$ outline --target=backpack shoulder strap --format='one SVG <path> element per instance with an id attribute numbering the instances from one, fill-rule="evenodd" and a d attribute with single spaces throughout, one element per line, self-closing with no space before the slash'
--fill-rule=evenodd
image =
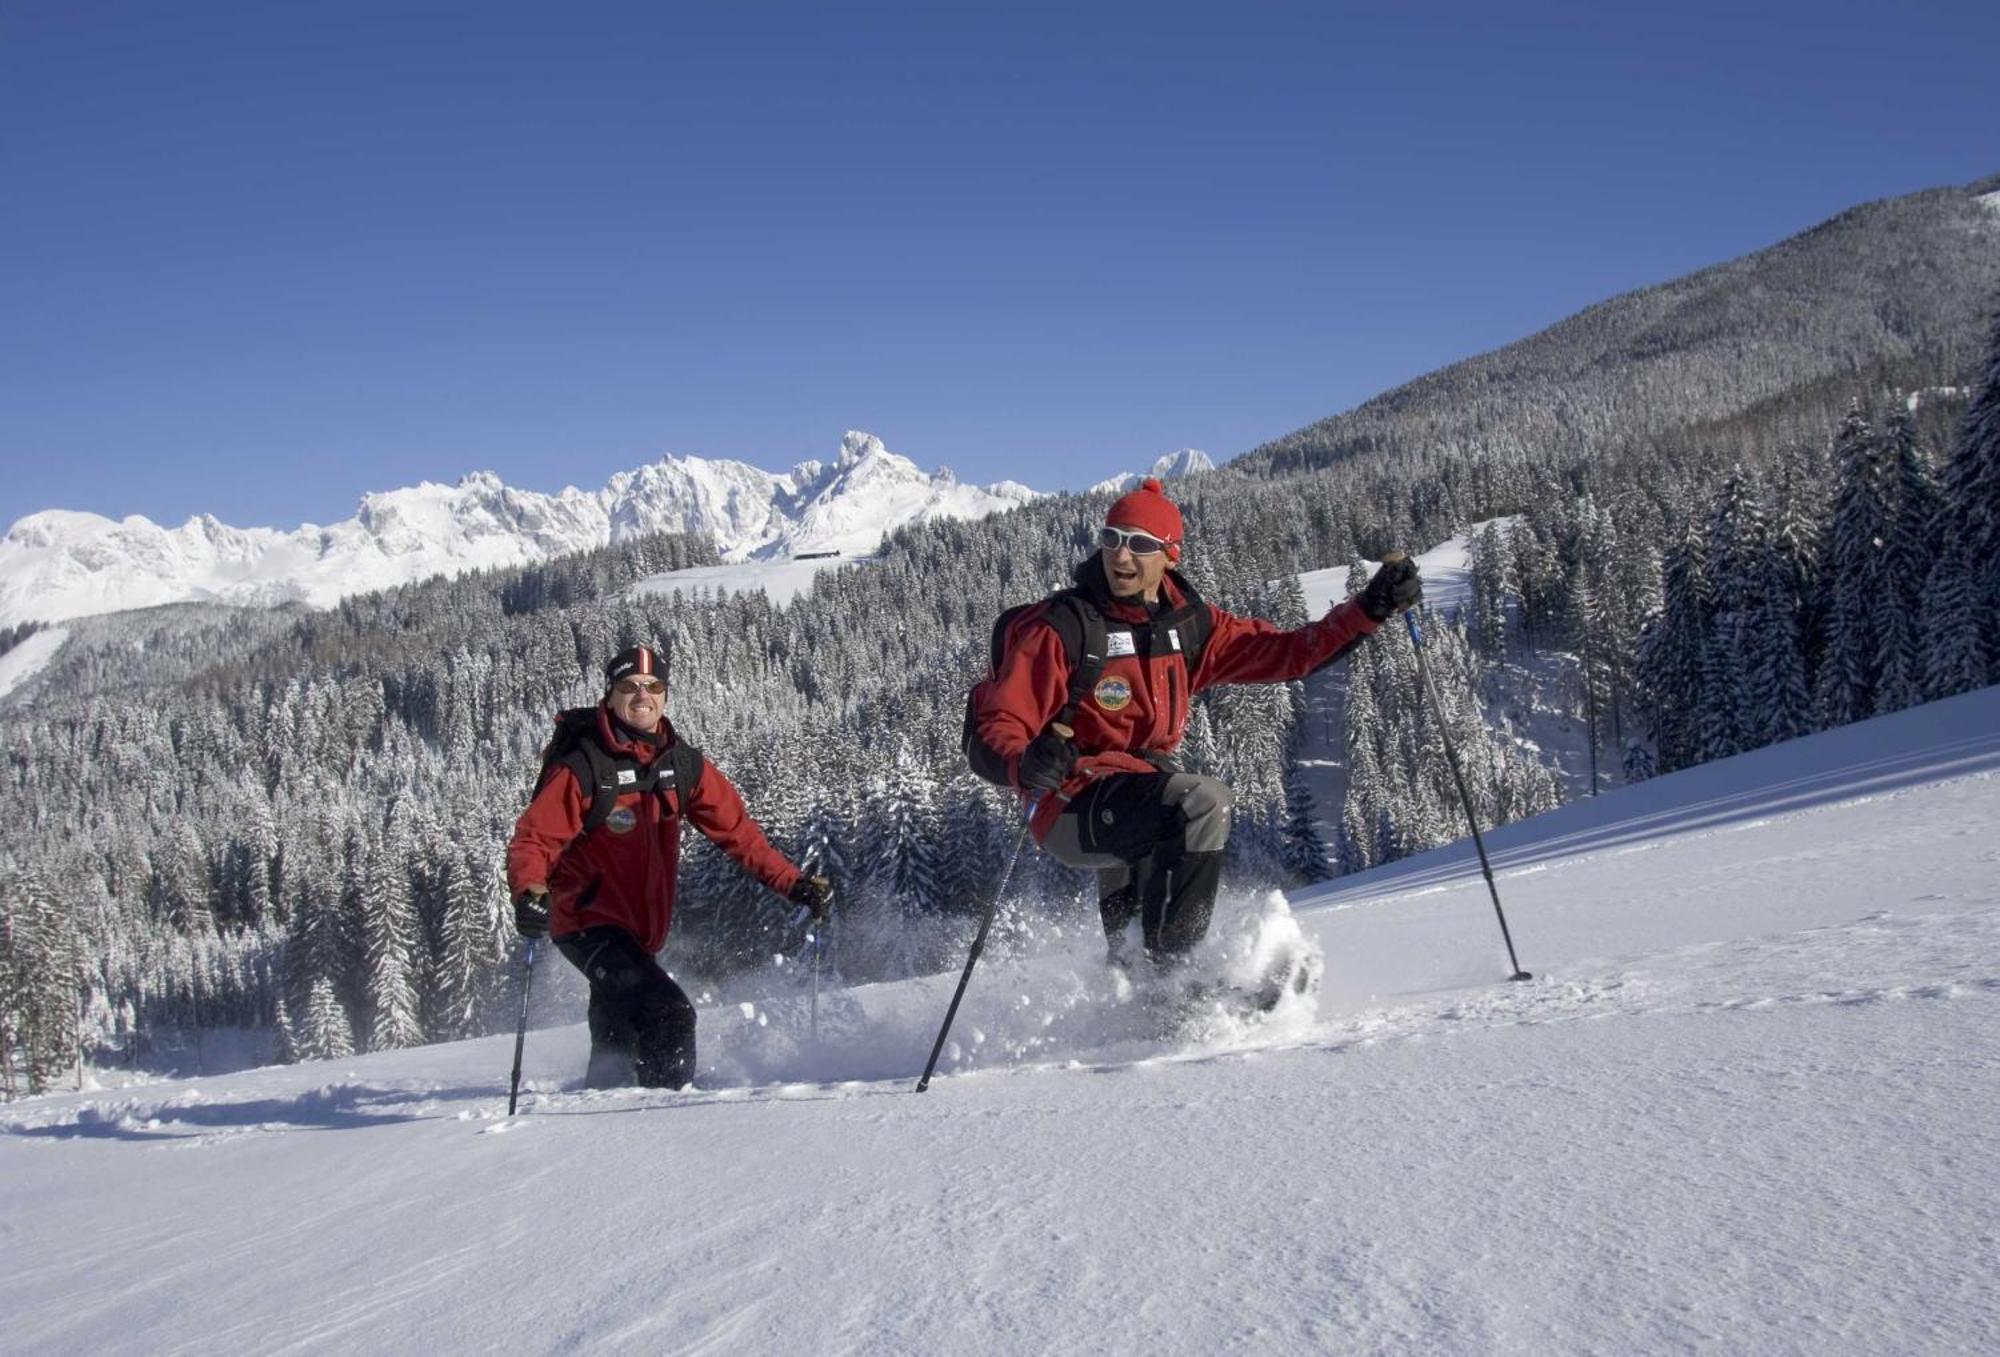
<path id="1" fill-rule="evenodd" d="M 616 762 L 600 745 L 592 733 L 581 737 L 565 761 L 589 799 L 589 805 L 582 824 L 583 832 L 592 831 L 604 823 L 614 807 L 619 791 Z"/>
<path id="2" fill-rule="evenodd" d="M 707 762 L 701 750 L 683 738 L 677 738 L 669 753 L 676 812 L 685 816 L 689 798 L 700 781 Z"/>
<path id="3" fill-rule="evenodd" d="M 558 769 L 567 769 L 575 779 L 587 804 L 582 829 L 586 833 L 599 827 L 612 812 L 619 789 L 617 761 L 598 743 L 596 710 L 593 706 L 565 710 L 556 717 L 556 730 L 543 752 L 542 768 L 537 783 L 538 791 Z"/>
<path id="4" fill-rule="evenodd" d="M 1185 621 L 1176 625 L 1179 631 L 1183 656 L 1191 679 L 1198 666 L 1204 649 L 1212 630 L 1212 615 L 1208 606 L 1195 589 L 1179 571 L 1172 571 L 1171 576 L 1185 598 L 1181 611 L 1187 615 Z"/>
<path id="5" fill-rule="evenodd" d="M 1073 727 L 1076 709 L 1093 689 L 1104 667 L 1107 645 L 1105 620 L 1101 612 L 1082 590 L 1065 589 L 1052 596 L 1045 620 L 1058 632 L 1071 668 L 1065 705 L 1057 717 L 1062 723 Z"/>

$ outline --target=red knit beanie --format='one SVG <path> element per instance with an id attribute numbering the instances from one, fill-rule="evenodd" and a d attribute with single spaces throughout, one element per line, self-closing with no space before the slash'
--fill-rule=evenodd
<path id="1" fill-rule="evenodd" d="M 1168 543 L 1167 554 L 1170 561 L 1178 561 L 1180 554 L 1179 545 L 1183 530 L 1182 518 L 1178 508 L 1163 495 L 1161 483 L 1156 477 L 1146 477 L 1136 489 L 1127 493 L 1110 506 L 1105 521 L 1107 525 L 1139 529 Z"/>

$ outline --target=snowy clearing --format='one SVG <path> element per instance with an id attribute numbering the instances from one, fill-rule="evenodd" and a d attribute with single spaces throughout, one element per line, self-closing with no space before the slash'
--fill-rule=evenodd
<path id="1" fill-rule="evenodd" d="M 1414 557 L 1424 581 L 1424 604 L 1444 615 L 1453 616 L 1469 601 L 1472 551 L 1472 543 L 1486 526 L 1484 521 Z M 1347 597 L 1347 565 L 1299 573 L 1308 615 L 1316 616 Z M 1491 520 L 1505 529 L 1512 519 Z M 1380 562 L 1364 561 L 1364 566 L 1372 571 Z"/>
<path id="2" fill-rule="evenodd" d="M 51 627 L 33 633 L 0 657 L 0 698 L 4 698 L 19 688 L 50 663 L 69 636 L 67 628 Z"/>
<path id="3" fill-rule="evenodd" d="M 639 596 L 704 592 L 714 596 L 762 590 L 773 605 L 785 605 L 810 589 L 819 572 L 871 559 L 866 557 L 835 556 L 815 559 L 761 560 L 715 566 L 696 567 L 650 576 L 627 587 L 626 595 Z"/>
<path id="4" fill-rule="evenodd" d="M 976 974 L 940 1079 L 920 1098 L 909 1091 L 956 974 L 826 995 L 818 1046 L 806 1032 L 803 993 L 770 977 L 704 1005 L 702 1084 L 681 1094 L 572 1092 L 586 1041 L 578 1023 L 531 1033 L 523 1114 L 504 1116 L 511 1037 L 17 1103 L 0 1110 L 0 1291 L 10 1351 L 641 1351 L 878 1352 L 1550 1351 L 1967 1352 L 2000 1348 L 2000 870 L 2000 688 L 1648 782 L 1493 834 L 1502 897 L 1531 983 L 1509 985 L 1491 903 L 1468 852 L 1446 848 L 1284 904 L 1236 898 L 1217 928 L 1218 954 L 1301 929 L 1326 958 L 1318 999 L 1261 1026 L 1218 1020 L 1168 1037 L 1102 968 L 1090 929 L 1015 938 Z"/>

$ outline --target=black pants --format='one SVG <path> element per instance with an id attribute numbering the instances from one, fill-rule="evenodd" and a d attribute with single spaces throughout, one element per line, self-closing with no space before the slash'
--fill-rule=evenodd
<path id="1" fill-rule="evenodd" d="M 679 1089 L 689 1082 L 696 1069 L 696 1010 L 686 995 L 634 938 L 619 927 L 601 926 L 553 939 L 558 950 L 583 973 L 591 986 L 588 1022 L 592 1045 L 586 1084 L 592 1088 L 624 1087 L 635 1083 L 642 1087 Z"/>
<path id="2" fill-rule="evenodd" d="M 1066 809 L 1043 843 L 1044 848 L 1066 864 L 1098 869 L 1101 919 L 1114 956 L 1119 956 L 1121 939 L 1134 917 L 1140 921 L 1144 949 L 1156 960 L 1172 962 L 1194 948 L 1207 933 L 1218 888 L 1229 823 L 1229 795 L 1226 786 L 1212 777 L 1163 771 L 1157 774 L 1115 774 L 1088 786 Z"/>

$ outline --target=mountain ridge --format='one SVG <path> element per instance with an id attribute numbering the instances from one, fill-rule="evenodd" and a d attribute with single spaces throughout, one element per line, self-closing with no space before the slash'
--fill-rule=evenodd
<path id="1" fill-rule="evenodd" d="M 1012 480 L 981 487 L 964 484 L 946 467 L 928 475 L 869 433 L 849 431 L 832 461 L 806 460 L 779 474 L 736 461 L 672 456 L 614 475 L 596 492 L 569 486 L 552 494 L 513 488 L 491 471 L 471 471 L 450 486 L 432 482 L 362 495 L 354 517 L 329 525 L 305 524 L 291 530 L 233 527 L 204 512 L 171 529 L 136 514 L 117 520 L 77 510 L 47 509 L 19 518 L 0 540 L 0 625 L 29 620 L 45 622 L 192 600 L 267 606 L 290 601 L 325 607 L 346 596 L 455 571 L 516 566 L 665 531 L 710 535 L 726 560 L 770 559 L 800 551 L 854 554 L 872 551 L 886 532 L 905 523 L 935 518 L 973 518 L 1027 503 L 1042 493 Z"/>
<path id="2" fill-rule="evenodd" d="M 1511 344 L 1454 362 L 1227 461 L 1227 468 L 1266 477 L 1322 468 L 1357 457 L 1585 447 L 1606 450 L 1726 419 L 1826 377 L 1892 363 L 1912 364 L 1942 379 L 1956 378 L 1980 358 L 2000 279 L 2000 175 L 1972 183 L 1861 203 L 1757 251 L 1595 303 Z"/>

